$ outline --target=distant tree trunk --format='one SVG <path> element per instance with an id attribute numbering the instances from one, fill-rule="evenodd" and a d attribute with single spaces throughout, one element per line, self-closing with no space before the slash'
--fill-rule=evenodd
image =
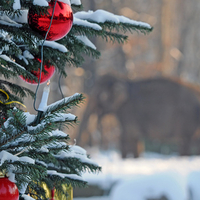
<path id="1" fill-rule="evenodd" d="M 199 16 L 200 6 L 200 2 L 196 0 L 181 0 L 181 3 L 179 4 L 180 10 L 177 10 L 180 17 L 179 25 L 180 33 L 180 37 L 179 48 L 182 53 L 182 57 L 180 60 L 178 64 L 177 73 L 187 80 L 191 82 L 200 82 L 199 77 L 200 79 L 200 70 L 199 65 L 200 61 L 199 50 L 200 38 L 199 40 L 200 23 Z"/>
<path id="2" fill-rule="evenodd" d="M 173 45 L 173 35 L 174 31 L 173 29 L 174 11 L 174 1 L 164 0 L 163 0 L 162 11 L 162 20 L 161 24 L 162 30 L 161 35 L 162 33 L 162 44 L 163 48 L 162 65 L 162 73 L 165 75 L 169 75 L 173 73 L 174 67 L 172 60 L 172 58 L 170 54 L 170 50 L 172 49 Z"/>

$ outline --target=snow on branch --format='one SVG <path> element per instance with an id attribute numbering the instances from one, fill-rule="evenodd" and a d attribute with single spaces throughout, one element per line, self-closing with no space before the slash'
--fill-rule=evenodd
<path id="1" fill-rule="evenodd" d="M 56 131 L 52 131 L 50 134 L 51 136 L 64 137 L 64 138 L 68 136 L 69 135 L 64 132 L 60 130 L 54 130 Z"/>
<path id="2" fill-rule="evenodd" d="M 36 117 L 36 115 L 32 114 L 31 114 L 28 112 L 23 112 L 23 114 L 26 118 L 26 123 L 27 125 L 33 123 Z"/>
<path id="3" fill-rule="evenodd" d="M 68 151 L 63 151 L 65 150 L 60 151 L 57 155 L 53 155 L 57 158 L 62 159 L 71 158 L 75 158 L 79 159 L 82 163 L 85 163 L 91 165 L 98 166 L 98 164 L 87 157 L 86 151 L 82 148 L 79 146 L 73 145 L 75 146 L 70 146 L 70 150 Z"/>
<path id="4" fill-rule="evenodd" d="M 24 23 L 27 24 L 28 22 L 28 10 L 27 9 L 25 10 L 20 10 L 19 13 L 21 14 L 13 16 L 13 20 L 16 22 L 20 23 Z"/>
<path id="5" fill-rule="evenodd" d="M 35 164 L 35 160 L 31 159 L 33 158 L 27 157 L 19 157 L 12 154 L 8 152 L 3 150 L 3 151 L 0 152 L 0 166 L 2 166 L 5 161 L 9 161 L 13 162 L 17 161 L 26 162 L 31 164 Z"/>
<path id="6" fill-rule="evenodd" d="M 82 94 L 76 93 L 75 94 L 69 97 L 65 97 L 65 98 L 55 102 L 51 104 L 44 109 L 44 112 L 53 112 L 51 111 L 59 107 L 62 107 L 69 104 L 74 102 L 78 100 L 79 101 L 83 99 Z"/>
<path id="7" fill-rule="evenodd" d="M 78 19 L 80 18 L 76 16 L 79 12 L 75 14 L 74 15 L 73 25 L 76 25 L 86 27 L 91 28 L 95 30 L 100 31 L 102 30 L 102 27 L 100 25 L 93 23 L 87 21 L 82 19 Z"/>
<path id="8" fill-rule="evenodd" d="M 75 174 L 68 174 L 58 173 L 57 171 L 53 170 L 47 170 L 47 174 L 52 176 L 53 175 L 58 176 L 62 178 L 66 178 L 74 180 L 83 181 L 84 183 L 84 179 L 81 177 Z"/>
<path id="9" fill-rule="evenodd" d="M 70 0 L 57 0 L 64 3 L 65 3 L 69 5 L 71 5 Z"/>
<path id="10" fill-rule="evenodd" d="M 4 25 L 13 26 L 18 28 L 22 27 L 22 25 L 17 23 L 18 22 L 16 22 L 12 20 L 5 14 L 1 16 L 0 17 L 0 24 Z"/>
<path id="11" fill-rule="evenodd" d="M 149 29 L 153 29 L 152 28 L 149 24 L 142 22 L 137 21 L 129 19 L 129 18 L 123 16 L 115 15 L 114 14 L 104 10 L 99 9 L 94 12 L 95 11 L 91 11 L 85 12 L 86 11 L 77 12 L 75 15 L 75 17 L 83 20 L 86 20 L 98 23 L 101 23 L 110 22 L 118 24 L 121 23 L 129 24 L 142 27 Z"/>
<path id="12" fill-rule="evenodd" d="M 14 0 L 13 7 L 14 10 L 21 9 L 21 7 L 20 0 Z"/>
<path id="13" fill-rule="evenodd" d="M 63 121 L 61 122 L 68 121 L 75 121 L 76 120 L 76 116 L 72 114 L 68 113 L 57 113 L 59 114 L 51 115 L 51 114 L 47 116 L 50 117 L 52 116 L 52 119 L 49 121 L 54 122 L 59 122 Z"/>
<path id="14" fill-rule="evenodd" d="M 80 6 L 82 4 L 81 1 L 82 0 L 71 0 L 71 4 L 73 5 Z"/>
<path id="15" fill-rule="evenodd" d="M 84 45 L 85 45 L 95 50 L 97 49 L 95 45 L 85 36 L 75 36 L 77 39 L 84 43 Z"/>
<path id="16" fill-rule="evenodd" d="M 43 146 L 43 148 L 50 150 L 51 149 L 65 148 L 67 147 L 67 144 L 64 142 L 52 142 L 54 143 L 50 143 L 48 144 Z"/>
<path id="17" fill-rule="evenodd" d="M 45 0 L 33 0 L 33 5 L 43 6 L 47 7 L 49 5 L 47 1 Z"/>
<path id="18" fill-rule="evenodd" d="M 64 53 L 68 52 L 67 48 L 65 46 L 54 41 L 45 41 L 44 44 L 44 46 L 46 46 L 50 47 L 54 49 L 56 49 Z"/>
<path id="19" fill-rule="evenodd" d="M 24 70 L 26 70 L 24 67 L 11 60 L 7 55 L 2 54 L 1 56 L 0 54 L 0 58 L 4 59 L 6 61 L 14 64 L 18 67 Z"/>

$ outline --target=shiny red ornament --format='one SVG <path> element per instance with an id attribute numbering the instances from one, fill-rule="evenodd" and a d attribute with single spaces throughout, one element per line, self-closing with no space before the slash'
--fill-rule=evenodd
<path id="1" fill-rule="evenodd" d="M 73 13 L 70 5 L 67 4 L 59 1 L 57 1 L 56 4 L 52 23 L 49 31 L 47 36 L 47 40 L 54 41 L 54 40 L 58 40 L 64 37 L 70 30 L 72 26 L 73 22 Z M 29 9 L 28 16 L 28 23 L 31 28 L 35 31 L 42 35 L 44 38 L 48 30 L 50 23 L 52 15 L 52 12 L 55 4 L 54 0 L 50 0 L 49 5 L 48 14 L 42 15 L 44 14 L 39 14 L 32 8 Z"/>
<path id="2" fill-rule="evenodd" d="M 40 83 L 43 83 L 49 80 L 53 75 L 55 71 L 55 67 L 53 65 L 49 66 L 46 64 L 45 63 L 44 68 L 46 72 L 44 74 L 44 71 L 41 72 L 41 78 Z M 37 84 L 39 83 L 34 80 L 29 79 L 22 76 L 19 77 L 21 78 L 25 81 L 32 84 Z M 40 69 L 37 70 L 39 71 L 31 71 L 32 74 L 38 78 L 38 82 L 39 81 L 40 73 Z M 38 60 L 41 64 L 41 60 L 37 58 L 35 59 Z"/>
<path id="3" fill-rule="evenodd" d="M 15 183 L 12 182 L 6 177 L 2 178 L 0 178 L 0 200 L 18 200 L 19 198 L 19 192 L 17 187 Z"/>

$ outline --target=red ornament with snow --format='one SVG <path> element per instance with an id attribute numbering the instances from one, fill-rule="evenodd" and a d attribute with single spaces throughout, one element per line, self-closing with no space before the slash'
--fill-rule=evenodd
<path id="1" fill-rule="evenodd" d="M 46 72 L 42 71 L 41 74 L 41 78 L 40 83 L 43 83 L 49 80 L 53 75 L 55 71 L 55 67 L 52 65 L 48 66 L 50 65 L 44 64 L 44 68 Z M 32 84 L 37 84 L 39 83 L 34 80 L 29 79 L 22 76 L 19 77 L 21 78 L 25 81 Z M 37 70 L 39 71 L 31 71 L 32 74 L 38 78 L 38 82 L 39 81 L 40 73 L 40 69 Z M 35 59 L 38 60 L 41 64 L 41 60 L 38 58 Z"/>
<path id="2" fill-rule="evenodd" d="M 70 30 L 72 26 L 73 22 L 73 13 L 70 5 L 66 3 L 64 3 L 58 0 L 56 3 L 53 19 L 50 29 L 47 36 L 47 40 L 53 41 L 58 40 L 64 37 Z M 56 1 L 52 0 L 49 2 L 49 6 L 48 13 L 50 14 L 39 14 L 32 8 L 29 9 L 28 16 L 28 23 L 31 28 L 35 31 L 42 35 L 44 38 L 48 30 L 50 23 L 55 2 Z"/>
<path id="3" fill-rule="evenodd" d="M 7 177 L 2 177 L 4 178 L 0 178 L 0 200 L 18 200 L 19 198 L 19 192 L 17 187 L 15 183 L 11 182 Z"/>

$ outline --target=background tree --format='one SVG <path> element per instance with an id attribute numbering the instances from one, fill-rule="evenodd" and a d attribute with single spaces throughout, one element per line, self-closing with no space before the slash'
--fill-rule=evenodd
<path id="1" fill-rule="evenodd" d="M 10 181 L 15 181 L 20 192 L 20 199 L 28 199 L 27 192 L 35 199 L 47 199 L 46 193 L 40 183 L 46 183 L 50 189 L 55 188 L 59 194 L 67 194 L 67 191 L 63 188 L 63 184 L 75 186 L 83 186 L 87 183 L 80 176 L 86 170 L 93 172 L 99 171 L 100 167 L 89 159 L 84 149 L 74 145 L 68 145 L 69 136 L 62 131 L 65 126 L 69 127 L 77 122 L 77 117 L 69 113 L 69 110 L 83 101 L 85 97 L 77 93 L 69 97 L 64 98 L 47 106 L 48 95 L 50 91 L 50 86 L 45 86 L 38 110 L 35 104 L 37 93 L 15 83 L 11 80 L 22 76 L 28 81 L 33 83 L 38 82 L 38 89 L 41 80 L 42 72 L 48 74 L 48 70 L 52 65 L 61 77 L 67 77 L 66 66 L 80 66 L 84 60 L 83 54 L 89 55 L 94 58 L 98 58 L 100 53 L 87 37 L 100 37 L 106 41 L 122 43 L 127 40 L 126 32 L 131 31 L 139 31 L 146 33 L 152 30 L 151 26 L 145 23 L 139 22 L 101 10 L 84 12 L 79 10 L 82 8 L 81 1 L 70 0 L 49 1 L 43 0 L 28 0 L 14 1 L 6 0 L 0 2 L 0 40 L 1 44 L 0 61 L 0 71 L 2 79 L 0 81 L 0 109 L 1 113 L 0 132 L 0 169 L 3 175 L 9 176 Z M 57 41 L 45 41 L 44 36 L 48 38 L 49 32 L 45 31 L 43 36 L 43 29 L 36 31 L 38 23 L 37 19 L 44 15 L 48 16 L 45 20 L 58 18 L 68 20 L 61 16 L 57 16 L 50 13 L 49 6 L 52 6 L 52 11 L 57 4 L 61 8 L 66 5 L 71 5 L 74 10 L 73 20 L 73 25 L 67 36 L 62 38 Z M 31 114 L 22 110 L 23 100 L 27 95 L 31 95 L 34 99 L 33 104 L 36 114 Z M 34 12 L 37 16 L 34 22 L 36 27 L 31 29 L 27 23 L 27 16 L 32 17 L 31 12 Z M 54 26 L 54 20 L 50 26 Z M 38 72 L 39 76 L 34 73 Z"/>
<path id="2" fill-rule="evenodd" d="M 146 36 L 135 33 L 129 35 L 129 42 L 121 45 L 116 44 L 112 45 L 108 43 L 104 43 L 99 39 L 95 37 L 95 42 L 102 52 L 101 58 L 95 62 L 93 59 L 88 59 L 86 65 L 81 66 L 82 71 L 79 69 L 75 69 L 73 80 L 81 80 L 79 87 L 83 91 L 88 95 L 88 99 L 93 99 L 93 91 L 99 94 L 98 88 L 102 85 L 97 86 L 101 79 L 107 74 L 115 76 L 117 80 L 130 81 L 134 82 L 138 80 L 163 78 L 176 79 L 184 86 L 189 86 L 189 88 L 194 88 L 198 90 L 199 84 L 199 66 L 198 45 L 199 47 L 198 30 L 197 32 L 199 22 L 198 18 L 199 4 L 197 0 L 190 1 L 188 0 L 171 2 L 164 0 L 158 2 L 153 0 L 150 3 L 142 0 L 110 0 L 106 1 L 94 1 L 94 7 L 103 9 L 108 8 L 110 12 L 114 12 L 124 16 L 138 20 L 144 21 L 154 26 L 154 31 L 150 34 Z M 99 138 L 104 135 L 99 130 L 99 126 L 102 125 L 106 131 L 105 140 L 112 147 L 113 142 L 117 135 L 124 134 L 122 130 L 116 130 L 120 123 L 115 121 L 116 116 L 107 116 L 98 124 L 96 123 L 99 116 L 94 114 L 95 109 L 89 114 L 89 122 L 87 127 L 90 131 L 95 140 L 95 132 Z M 83 134 L 83 129 L 75 131 L 75 138 L 81 132 L 87 147 L 90 142 L 88 137 L 89 133 Z M 80 118 L 85 118 L 85 115 L 89 113 L 87 109 Z M 118 88 L 121 95 L 124 91 L 124 87 Z M 92 5 L 86 0 L 86 4 L 90 10 Z M 67 91 L 73 91 L 74 85 Z M 163 113 L 163 123 L 166 121 Z M 165 145 L 158 142 L 161 147 Z M 170 96 L 165 102 L 170 101 Z M 192 145 L 188 148 L 195 149 Z M 142 118 L 140 123 L 146 120 Z M 108 137 L 108 131 L 112 137 Z M 99 147 L 101 143 L 95 144 Z M 150 149 L 145 148 L 146 152 Z M 118 142 L 121 142 L 118 136 Z M 191 151 L 194 153 L 199 151 Z M 95 64 L 99 67 L 94 67 Z M 81 128 L 81 125 L 76 128 Z M 179 146 L 173 145 L 177 148 Z M 190 132 L 193 132 L 191 128 Z"/>

